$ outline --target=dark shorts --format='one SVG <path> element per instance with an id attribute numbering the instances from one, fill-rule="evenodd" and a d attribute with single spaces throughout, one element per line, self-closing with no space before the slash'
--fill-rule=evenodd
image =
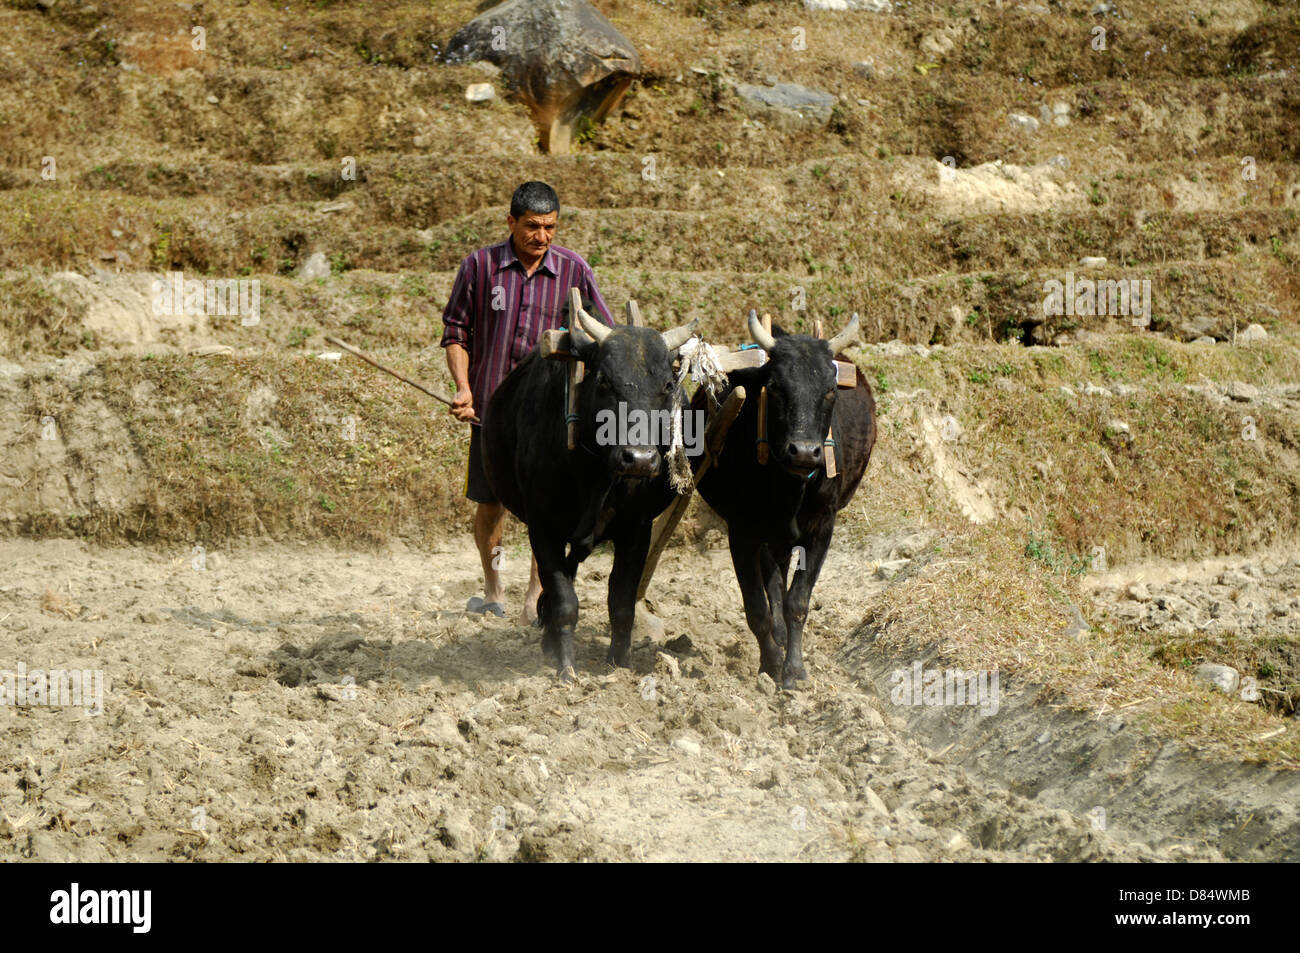
<path id="1" fill-rule="evenodd" d="M 483 466 L 481 451 L 481 425 L 471 425 L 471 440 L 469 452 L 465 491 L 465 496 L 473 502 L 487 504 L 500 502 L 488 484 Z"/>

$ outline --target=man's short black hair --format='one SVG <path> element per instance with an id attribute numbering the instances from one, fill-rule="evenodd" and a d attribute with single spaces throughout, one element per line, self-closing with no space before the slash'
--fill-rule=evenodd
<path id="1" fill-rule="evenodd" d="M 522 184 L 513 193 L 510 209 L 510 216 L 517 220 L 528 212 L 543 215 L 559 211 L 558 195 L 552 187 L 542 181 L 530 181 Z"/>

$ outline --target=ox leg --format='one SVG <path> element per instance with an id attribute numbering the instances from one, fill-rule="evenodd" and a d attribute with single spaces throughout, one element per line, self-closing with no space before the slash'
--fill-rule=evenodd
<path id="1" fill-rule="evenodd" d="M 542 594 L 539 601 L 544 608 L 543 651 L 557 666 L 557 671 L 562 681 L 571 682 L 576 678 L 573 634 L 579 612 L 572 578 L 567 572 L 563 542 L 556 546 L 530 527 L 529 532 L 531 544 L 538 563 Z"/>
<path id="2" fill-rule="evenodd" d="M 650 547 L 651 525 L 645 524 L 616 540 L 614 559 L 608 587 L 608 604 L 611 629 L 611 642 L 607 658 L 609 664 L 620 667 L 630 667 L 630 643 L 636 607 L 636 592 Z"/>
<path id="3" fill-rule="evenodd" d="M 784 612 L 786 571 L 773 557 L 767 545 L 761 545 L 759 549 L 762 574 L 771 617 L 773 621 L 773 641 L 783 649 L 787 643 L 787 636 Z"/>
<path id="4" fill-rule="evenodd" d="M 761 565 L 760 545 L 752 540 L 742 539 L 732 534 L 729 539 L 733 562 L 744 605 L 747 623 L 758 643 L 761 659 L 760 671 L 767 674 L 775 681 L 779 681 L 781 673 L 782 653 L 773 638 L 773 618 L 769 608 L 768 597 Z"/>
<path id="5" fill-rule="evenodd" d="M 797 570 L 786 596 L 784 607 L 788 639 L 782 677 L 782 686 L 787 689 L 797 688 L 797 681 L 807 679 L 802 657 L 802 635 L 812 592 L 828 551 L 833 530 L 833 522 L 828 522 L 824 529 L 818 531 L 805 547 L 806 563 L 804 568 Z"/>

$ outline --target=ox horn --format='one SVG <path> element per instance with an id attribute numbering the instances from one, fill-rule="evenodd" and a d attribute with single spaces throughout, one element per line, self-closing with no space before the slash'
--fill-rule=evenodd
<path id="1" fill-rule="evenodd" d="M 575 331 L 579 329 L 598 344 L 604 341 L 612 331 L 612 329 L 590 315 L 578 304 L 574 310 L 576 310 L 577 321 L 570 331 Z"/>
<path id="2" fill-rule="evenodd" d="M 671 352 L 676 351 L 690 338 L 698 326 L 699 322 L 697 317 L 688 324 L 674 328 L 661 333 L 665 347 Z"/>
<path id="3" fill-rule="evenodd" d="M 858 339 L 860 323 L 859 315 L 855 312 L 847 325 L 828 342 L 833 356 L 837 354 Z"/>
<path id="4" fill-rule="evenodd" d="M 764 328 L 758 317 L 756 310 L 751 310 L 749 314 L 748 326 L 751 337 L 760 347 L 767 351 L 771 351 L 775 346 L 775 338 L 768 332 Z"/>

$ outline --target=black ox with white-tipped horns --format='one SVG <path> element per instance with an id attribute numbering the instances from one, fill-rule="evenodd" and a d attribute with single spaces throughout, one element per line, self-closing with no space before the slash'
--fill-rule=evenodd
<path id="1" fill-rule="evenodd" d="M 545 653 L 555 661 L 561 680 L 572 681 L 575 675 L 573 636 L 579 607 L 573 584 L 577 568 L 599 542 L 612 540 L 615 552 L 607 599 L 612 638 L 607 658 L 611 664 L 628 667 L 637 588 L 647 557 L 653 521 L 676 496 L 668 481 L 666 428 L 625 428 L 612 441 L 597 423 L 606 411 L 621 419 L 666 420 L 677 385 L 672 366 L 677 349 L 689 339 L 694 325 L 664 331 L 632 326 L 608 327 L 579 307 L 576 321 L 570 321 L 570 351 L 586 366 L 577 401 L 578 439 L 572 452 L 567 448 L 567 395 L 569 363 L 542 358 L 537 347 L 508 375 L 490 399 L 482 430 L 484 471 L 491 488 L 508 509 L 525 523 L 543 587 L 538 606 Z"/>
<path id="2" fill-rule="evenodd" d="M 727 523 L 730 549 L 749 627 L 758 641 L 762 669 L 780 686 L 793 689 L 806 677 L 802 654 L 802 634 L 813 590 L 831 542 L 837 512 L 849 503 L 867 467 L 876 436 L 874 396 L 861 373 L 854 368 L 854 386 L 838 389 L 835 358 L 858 337 L 859 321 L 856 313 L 844 329 L 827 341 L 803 334 L 787 335 L 778 326 L 769 334 L 752 311 L 749 318 L 749 335 L 769 356 L 762 366 L 731 371 L 727 391 L 742 385 L 750 397 L 727 435 L 724 449 L 697 486 L 706 501 Z M 693 406 L 704 407 L 705 394 L 697 391 Z M 828 452 L 833 454 L 833 476 L 828 475 Z"/>

